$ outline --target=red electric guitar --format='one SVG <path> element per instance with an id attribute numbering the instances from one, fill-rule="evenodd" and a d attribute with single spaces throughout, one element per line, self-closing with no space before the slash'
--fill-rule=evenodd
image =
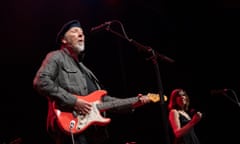
<path id="1" fill-rule="evenodd" d="M 110 118 L 106 118 L 101 115 L 101 112 L 114 108 L 126 105 L 138 103 L 139 99 L 140 98 L 136 97 L 126 98 L 120 101 L 117 100 L 115 101 L 106 102 L 102 103 L 100 98 L 104 96 L 108 93 L 104 90 L 98 90 L 93 92 L 86 96 L 77 96 L 77 98 L 85 100 L 92 103 L 92 108 L 89 114 L 85 115 L 82 115 L 75 112 L 69 111 L 63 111 L 59 109 L 58 108 L 54 102 L 53 104 L 54 110 L 58 120 L 58 123 L 63 130 L 68 134 L 75 134 L 80 133 L 87 129 L 89 126 L 94 125 L 98 125 L 103 126 L 108 124 L 111 120 Z M 152 102 L 157 102 L 161 100 L 158 94 L 154 94 L 150 93 L 144 96 L 148 97 Z M 168 97 L 164 96 L 164 101 L 166 101 Z"/>

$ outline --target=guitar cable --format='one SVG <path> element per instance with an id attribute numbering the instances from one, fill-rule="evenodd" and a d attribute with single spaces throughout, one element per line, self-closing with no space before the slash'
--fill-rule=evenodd
<path id="1" fill-rule="evenodd" d="M 74 136 L 72 130 L 73 126 L 74 128 L 75 122 L 73 119 L 71 122 L 70 120 L 70 126 L 69 127 L 71 135 L 72 143 L 73 144 L 75 144 Z"/>

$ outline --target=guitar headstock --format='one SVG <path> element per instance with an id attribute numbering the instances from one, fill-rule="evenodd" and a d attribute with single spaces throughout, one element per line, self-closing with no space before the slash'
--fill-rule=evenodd
<path id="1" fill-rule="evenodd" d="M 149 93 L 148 92 L 147 96 L 152 102 L 156 102 L 160 101 L 160 95 L 159 94 Z M 164 101 L 167 101 L 167 96 L 164 95 Z"/>

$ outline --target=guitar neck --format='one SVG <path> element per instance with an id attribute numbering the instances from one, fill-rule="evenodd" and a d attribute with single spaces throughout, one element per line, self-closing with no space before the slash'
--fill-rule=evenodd
<path id="1" fill-rule="evenodd" d="M 133 104 L 139 101 L 139 98 L 137 97 L 133 97 L 129 98 L 123 99 L 118 100 L 110 101 L 97 104 L 97 108 L 101 111 L 105 111 L 110 109 L 114 109 L 115 108 L 128 106 Z"/>

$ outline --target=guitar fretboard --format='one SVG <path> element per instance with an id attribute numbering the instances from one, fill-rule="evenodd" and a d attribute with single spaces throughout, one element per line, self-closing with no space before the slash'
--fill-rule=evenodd
<path id="1" fill-rule="evenodd" d="M 139 98 L 137 97 L 130 97 L 132 98 L 128 98 L 119 100 L 117 100 L 106 102 L 102 102 L 104 103 L 97 104 L 97 108 L 101 111 L 102 111 L 115 108 L 129 106 L 127 105 L 133 104 L 139 101 Z"/>

